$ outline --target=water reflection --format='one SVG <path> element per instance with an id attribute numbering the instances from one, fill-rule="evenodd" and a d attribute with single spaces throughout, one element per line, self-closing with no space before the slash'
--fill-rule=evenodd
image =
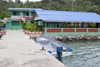
<path id="1" fill-rule="evenodd" d="M 67 67 L 99 67 L 100 65 L 100 59 L 99 61 L 100 57 L 100 42 L 98 41 L 94 41 L 96 42 L 82 42 L 70 43 L 66 43 L 67 45 L 73 48 L 73 54 L 70 56 L 62 58 L 62 61 L 60 62 L 64 63 Z"/>

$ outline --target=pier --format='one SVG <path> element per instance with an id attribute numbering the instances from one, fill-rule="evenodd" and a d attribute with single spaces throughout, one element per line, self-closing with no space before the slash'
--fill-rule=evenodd
<path id="1" fill-rule="evenodd" d="M 43 47 L 41 47 L 37 44 L 36 44 L 34 40 L 30 39 L 30 37 L 28 35 L 24 34 L 25 33 L 21 30 L 14 30 L 10 31 L 12 30 L 7 30 L 6 35 L 3 36 L 0 40 L 0 67 L 65 67 L 64 64 L 59 61 L 54 57 L 46 51 L 42 51 L 41 48 Z"/>

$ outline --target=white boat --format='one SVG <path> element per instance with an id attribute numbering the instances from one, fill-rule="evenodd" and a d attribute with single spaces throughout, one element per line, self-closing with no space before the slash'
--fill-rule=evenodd
<path id="1" fill-rule="evenodd" d="M 38 44 L 51 54 L 55 57 L 58 57 L 58 53 L 59 49 L 57 48 L 63 48 L 61 49 L 63 50 L 60 49 L 61 52 L 62 50 L 61 56 L 62 57 L 63 57 L 71 55 L 73 50 L 72 48 L 54 39 L 47 37 L 43 35 L 41 35 L 37 37 L 36 40 L 37 45 Z"/>

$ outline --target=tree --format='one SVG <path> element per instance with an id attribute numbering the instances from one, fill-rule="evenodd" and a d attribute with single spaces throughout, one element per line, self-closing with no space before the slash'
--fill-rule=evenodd
<path id="1" fill-rule="evenodd" d="M 1 1 L 0 3 L 0 11 L 1 9 Z"/>
<path id="2" fill-rule="evenodd" d="M 6 0 L 5 0 L 6 2 L 8 1 Z"/>
<path id="3" fill-rule="evenodd" d="M 19 8 L 24 8 L 24 4 L 22 3 L 20 3 Z"/>
<path id="4" fill-rule="evenodd" d="M 29 0 L 26 1 L 29 3 Z"/>
<path id="5" fill-rule="evenodd" d="M 36 21 L 32 23 L 30 22 L 23 23 L 23 29 L 29 31 L 30 32 L 34 32 L 32 31 L 36 32 L 41 30 L 38 28 L 37 27 L 37 22 Z"/>
<path id="6" fill-rule="evenodd" d="M 47 10 L 56 10 L 67 11 L 71 11 L 72 10 L 71 5 L 72 7 L 72 0 L 43 0 L 39 2 L 29 2 L 29 0 L 26 1 L 29 3 L 22 4 L 24 3 L 18 4 L 22 1 L 18 0 L 14 0 L 17 2 L 15 3 L 11 2 L 13 3 L 9 3 L 4 0 L 0 0 L 0 12 L 4 12 L 2 11 L 7 12 L 8 15 L 9 13 L 8 9 L 9 7 L 12 8 L 18 8 L 18 7 L 22 8 L 26 7 L 24 8 L 39 8 Z M 100 9 L 99 4 L 100 6 L 100 0 L 77 0 L 73 2 L 73 10 L 75 11 L 79 11 L 83 12 L 81 11 L 88 12 L 86 11 L 91 12 L 95 12 L 99 14 L 100 14 Z M 8 0 L 10 1 L 12 0 Z"/>
<path id="7" fill-rule="evenodd" d="M 99 9 L 100 8 L 96 5 L 93 6 L 88 9 L 88 12 L 94 12 L 98 13 Z"/>
<path id="8" fill-rule="evenodd" d="M 29 4 L 29 0 L 27 0 L 26 3 Z"/>
<path id="9" fill-rule="evenodd" d="M 43 3 L 49 3 L 51 1 L 49 0 L 42 0 Z"/>
<path id="10" fill-rule="evenodd" d="M 36 8 L 36 5 L 34 3 L 33 8 Z"/>
<path id="11" fill-rule="evenodd" d="M 16 4 L 20 3 L 20 0 L 15 0 L 15 3 L 18 3 Z"/>
<path id="12" fill-rule="evenodd" d="M 0 14 L 0 18 L 3 19 L 11 16 L 6 12 L 1 12 Z"/>

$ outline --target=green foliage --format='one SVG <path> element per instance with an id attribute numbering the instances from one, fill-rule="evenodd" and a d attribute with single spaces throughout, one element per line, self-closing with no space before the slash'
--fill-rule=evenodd
<path id="1" fill-rule="evenodd" d="M 10 14 L 8 9 L 9 7 L 12 8 L 39 8 L 47 10 L 56 10 L 67 11 L 71 11 L 72 9 L 72 0 L 43 0 L 39 2 L 29 2 L 29 0 L 28 0 L 24 3 L 16 3 L 12 2 L 8 3 L 7 1 L 0 0 L 0 18 L 3 19 L 5 17 L 10 17 Z M 99 14 L 100 14 L 100 0 L 77 0 L 73 1 L 73 11 L 86 12 L 95 12 Z"/>
<path id="2" fill-rule="evenodd" d="M 30 22 L 23 23 L 23 29 L 29 31 L 30 32 L 34 32 L 32 31 L 36 32 L 41 30 L 38 28 L 37 27 L 37 22 L 36 21 L 32 23 Z"/>
<path id="3" fill-rule="evenodd" d="M 0 22 L 0 32 L 1 30 L 1 26 L 3 26 L 3 23 Z"/>
<path id="4" fill-rule="evenodd" d="M 78 27 L 79 29 L 80 25 L 76 25 L 66 24 L 67 29 L 68 28 L 72 27 L 73 28 Z"/>
<path id="5" fill-rule="evenodd" d="M 24 8 L 24 4 L 22 3 L 20 3 L 19 8 Z"/>
<path id="6" fill-rule="evenodd" d="M 23 29 L 26 30 L 27 29 L 26 24 L 24 21 L 22 24 L 23 25 Z"/>
<path id="7" fill-rule="evenodd" d="M 6 12 L 1 12 L 0 14 L 0 18 L 3 19 L 11 16 Z"/>

